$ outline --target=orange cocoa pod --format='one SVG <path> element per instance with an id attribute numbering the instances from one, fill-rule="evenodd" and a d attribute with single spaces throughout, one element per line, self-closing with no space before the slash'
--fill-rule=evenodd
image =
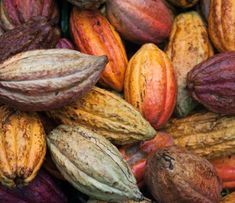
<path id="1" fill-rule="evenodd" d="M 208 25 L 210 37 L 215 47 L 221 52 L 231 51 L 235 51 L 235 1 L 233 0 L 211 0 L 210 3 L 210 9 L 208 21 Z"/>
<path id="2" fill-rule="evenodd" d="M 231 193 L 230 194 L 225 196 L 220 202 L 221 203 L 234 203 L 235 201 L 235 192 Z"/>
<path id="3" fill-rule="evenodd" d="M 74 42 L 76 46 L 81 52 L 93 55 L 105 55 L 108 57 L 109 61 L 105 69 L 102 73 L 100 80 L 101 84 L 107 85 L 117 91 L 122 91 L 123 87 L 125 73 L 128 62 L 126 52 L 124 46 L 118 33 L 114 29 L 105 17 L 97 10 L 90 11 L 88 10 L 81 10 L 74 8 L 71 15 L 70 20 L 70 26 L 71 32 Z"/>
<path id="4" fill-rule="evenodd" d="M 216 170 L 218 175 L 221 179 L 223 183 L 223 188 L 231 189 L 235 189 L 235 155 L 230 156 L 217 159 L 212 160 L 211 162 L 214 166 Z"/>
<path id="5" fill-rule="evenodd" d="M 137 109 L 141 112 L 145 119 L 149 121 L 154 128 L 157 129 L 163 127 L 172 114 L 175 105 L 176 99 L 176 83 L 174 71 L 173 66 L 170 60 L 166 54 L 153 44 L 149 43 L 142 46 L 141 48 L 131 59 L 128 66 L 125 77 L 124 91 L 125 99 Z"/>

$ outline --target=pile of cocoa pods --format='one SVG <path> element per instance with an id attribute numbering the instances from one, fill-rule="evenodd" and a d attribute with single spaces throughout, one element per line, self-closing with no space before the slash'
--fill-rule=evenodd
<path id="1" fill-rule="evenodd" d="M 106 203 L 110 202 L 123 203 L 235 203 L 235 0 L 0 0 L 0 203 Z"/>

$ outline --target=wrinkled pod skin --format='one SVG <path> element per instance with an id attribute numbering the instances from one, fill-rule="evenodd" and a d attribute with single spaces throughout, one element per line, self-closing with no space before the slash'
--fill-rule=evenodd
<path id="1" fill-rule="evenodd" d="M 172 27 L 173 21 L 173 15 L 171 11 L 163 0 L 128 0 L 123 1 L 117 0 L 107 0 L 107 6 L 106 10 L 107 16 L 109 20 L 119 33 L 126 39 L 138 44 L 151 43 L 160 43 L 164 41 L 169 35 Z"/>
<path id="2" fill-rule="evenodd" d="M 36 113 L 27 113 L 18 111 L 4 105 L 0 107 L 0 139 L 1 137 L 0 146 L 0 180 L 1 184 L 10 188 L 13 188 L 17 186 L 28 185 L 35 177 L 43 162 L 46 152 L 46 146 L 45 133 L 40 119 Z"/>
<path id="3" fill-rule="evenodd" d="M 221 53 L 216 55 L 201 63 L 196 66 L 188 73 L 187 82 L 187 89 L 194 99 L 203 105 L 208 109 L 213 112 L 228 115 L 235 115 L 235 93 L 234 95 L 235 89 L 235 51 L 231 52 Z"/>
<path id="4" fill-rule="evenodd" d="M 0 62 L 2 62 L 8 58 L 18 53 L 30 50 L 41 49 L 46 49 L 55 48 L 56 44 L 58 41 L 60 37 L 60 33 L 59 29 L 51 25 L 45 17 L 36 17 L 23 24 L 16 27 L 0 36 Z"/>
<path id="5" fill-rule="evenodd" d="M 144 199 L 136 184 L 136 181 L 127 163 L 123 159 L 117 148 L 102 136 L 95 133 L 85 128 L 78 126 L 71 126 L 61 125 L 52 131 L 47 138 L 47 143 L 51 153 L 53 160 L 65 179 L 71 183 L 76 188 L 80 191 L 95 199 L 107 201 L 119 201 L 131 199 L 139 201 Z"/>
<path id="6" fill-rule="evenodd" d="M 67 199 L 61 190 L 55 183 L 53 180 L 45 171 L 41 170 L 38 174 L 36 178 L 27 186 L 23 187 L 19 187 L 12 190 L 6 188 L 2 186 L 0 186 L 0 202 L 17 203 L 32 203 L 30 202 L 39 203 L 68 203 Z"/>
<path id="7" fill-rule="evenodd" d="M 123 44 L 119 35 L 110 24 L 106 18 L 97 10 L 80 10 L 74 7 L 71 14 L 70 19 L 70 28 L 72 37 L 74 41 L 75 46 L 82 52 L 87 54 L 96 55 L 105 55 L 108 57 L 109 61 L 104 70 L 99 81 L 102 85 L 113 89 L 117 91 L 122 91 L 124 82 L 124 77 L 128 62 L 126 52 Z"/>
<path id="8" fill-rule="evenodd" d="M 138 110 L 139 110 L 146 120 L 148 120 L 155 129 L 163 127 L 166 123 L 170 117 L 175 107 L 177 91 L 176 80 L 173 66 L 167 55 L 162 51 L 155 45 L 150 43 L 142 46 L 138 51 L 131 59 L 128 65 L 125 77 L 124 90 L 125 99 L 131 104 Z"/>
<path id="9" fill-rule="evenodd" d="M 166 148 L 160 149 L 154 153 L 148 158 L 146 166 L 145 174 L 145 182 L 149 190 L 153 196 L 158 202 L 165 203 L 218 203 L 220 199 L 221 186 L 221 182 L 216 173 L 216 172 L 211 163 L 210 163 L 205 159 L 195 155 L 183 149 L 179 148 L 175 146 L 167 147 Z"/>
<path id="10" fill-rule="evenodd" d="M 213 49 L 209 41 L 206 27 L 202 19 L 198 13 L 193 11 L 180 14 L 175 19 L 169 42 L 167 47 L 166 52 L 173 64 L 176 76 L 178 88 L 177 99 L 175 110 L 176 115 L 179 117 L 185 117 L 194 109 L 197 104 L 191 97 L 186 88 L 187 77 L 187 73 L 196 65 L 213 55 Z"/>
<path id="11" fill-rule="evenodd" d="M 67 1 L 76 6 L 80 9 L 96 9 L 100 7 L 100 5 L 104 3 L 106 1 L 104 0 L 67 0 Z"/>
<path id="12" fill-rule="evenodd" d="M 77 51 L 66 49 L 50 49 L 46 50 L 38 50 L 23 52 L 12 57 L 0 64 L 0 100 L 4 103 L 25 111 L 44 111 L 59 108 L 76 100 L 81 97 L 91 89 L 93 85 L 95 85 L 99 78 L 101 73 L 107 62 L 107 58 L 104 56 L 92 56 L 81 53 Z"/>
<path id="13" fill-rule="evenodd" d="M 49 21 L 56 23 L 58 23 L 59 19 L 59 13 L 56 2 L 55 0 L 3 0 L 1 1 L 0 2 L 0 26 L 3 30 L 7 31 L 28 21 L 34 17 L 38 16 L 42 16 L 46 17 Z"/>
<path id="14" fill-rule="evenodd" d="M 235 51 L 235 25 L 234 27 L 235 21 L 235 1 L 233 0 L 211 0 L 210 3 L 210 9 L 208 21 L 208 27 L 210 38 L 213 44 L 220 52 Z"/>
<path id="15" fill-rule="evenodd" d="M 167 0 L 176 6 L 178 6 L 184 8 L 188 8 L 193 6 L 200 0 Z"/>

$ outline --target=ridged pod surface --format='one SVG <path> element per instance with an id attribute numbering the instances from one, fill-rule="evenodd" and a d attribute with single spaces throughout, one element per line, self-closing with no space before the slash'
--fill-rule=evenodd
<path id="1" fill-rule="evenodd" d="M 141 115 L 137 110 L 120 97 L 108 91 L 95 87 L 93 87 L 86 95 L 72 104 L 55 111 L 48 112 L 48 115 L 63 124 L 70 125 L 77 125 L 82 126 L 95 132 L 103 136 L 108 139 L 112 142 L 120 145 L 132 143 L 152 138 L 156 133 L 156 132 L 151 126 Z"/>
<path id="2" fill-rule="evenodd" d="M 205 106 L 209 110 L 214 112 L 229 115 L 235 115 L 235 52 L 231 52 L 221 53 L 214 56 L 196 66 L 188 73 L 187 84 L 187 88 L 194 99 Z"/>
<path id="3" fill-rule="evenodd" d="M 106 1 L 104 0 L 66 0 L 68 1 L 74 5 L 81 9 L 95 9 L 99 8 L 100 5 Z"/>
<path id="4" fill-rule="evenodd" d="M 5 203 L 32 203 L 30 202 L 39 203 L 66 203 L 67 199 L 64 194 L 61 190 L 55 183 L 51 177 L 44 171 L 41 170 L 38 174 L 36 178 L 27 186 L 23 187 L 19 187 L 12 190 L 2 186 L 0 186 L 0 202 Z"/>
<path id="5" fill-rule="evenodd" d="M 35 113 L 29 114 L 23 112 L 17 111 L 6 106 L 0 106 L 0 155 L 0 182 L 5 186 L 12 188 L 19 185 L 26 185 L 30 183 L 35 177 L 43 162 L 46 152 L 46 146 L 45 133 L 41 122 L 39 117 Z"/>
<path id="6" fill-rule="evenodd" d="M 168 55 L 172 62 L 174 67 L 177 80 L 178 88 L 177 100 L 176 105 L 175 111 L 178 117 L 183 117 L 190 113 L 196 105 L 188 93 L 186 87 L 187 73 L 196 65 L 213 55 L 213 48 L 212 48 L 208 38 L 207 30 L 199 14 L 195 12 L 188 12 L 179 15 L 176 17 L 170 37 L 170 40 L 166 50 L 167 55 Z"/>
<path id="7" fill-rule="evenodd" d="M 76 46 L 81 52 L 93 55 L 105 55 L 108 57 L 109 61 L 101 75 L 100 82 L 105 85 L 109 86 L 117 91 L 122 91 L 123 87 L 125 73 L 128 62 L 125 49 L 119 35 L 110 24 L 106 18 L 100 14 L 98 10 L 91 11 L 87 10 L 83 10 L 81 11 L 76 8 L 74 8 L 71 14 L 70 20 L 70 24 L 71 34 L 73 38 L 74 42 Z"/>
<path id="8" fill-rule="evenodd" d="M 62 125 L 51 132 L 47 138 L 47 142 L 52 155 L 52 157 L 58 168 L 67 181 L 68 181 L 77 189 L 93 198 L 108 201 L 118 201 L 131 199 L 136 200 L 141 200 L 144 199 L 136 184 L 136 181 L 127 163 L 122 158 L 117 148 L 102 136 L 95 133 L 94 132 L 82 127 L 75 127 Z"/>
<path id="9" fill-rule="evenodd" d="M 106 10 L 108 19 L 111 23 L 123 37 L 133 42 L 141 44 L 148 43 L 160 43 L 164 41 L 169 35 L 172 27 L 173 21 L 173 15 L 171 11 L 166 4 L 165 0 L 127 0 L 123 1 L 117 0 L 107 0 L 107 6 Z"/>
<path id="10" fill-rule="evenodd" d="M 35 18 L 21 25 L 16 27 L 0 36 L 0 62 L 1 62 L 14 55 L 18 53 L 30 50 L 41 49 L 45 49 L 54 48 L 59 39 L 60 35 L 60 32 L 58 28 L 56 28 L 49 23 L 46 18 L 42 17 L 35 17 Z"/>
<path id="11" fill-rule="evenodd" d="M 200 0 L 168 0 L 168 1 L 177 6 L 184 8 L 188 8 L 193 6 Z"/>
<path id="12" fill-rule="evenodd" d="M 172 135 L 174 139 L 174 143 L 182 147 L 184 147 L 193 152 L 208 159 L 212 159 L 227 156 L 235 153 L 235 117 L 224 116 L 217 114 L 209 112 L 199 112 L 185 118 L 177 119 L 176 118 L 171 120 L 165 131 Z"/>
<path id="13" fill-rule="evenodd" d="M 176 81 L 173 67 L 171 62 L 166 54 L 153 44 L 144 44 L 140 49 L 131 59 L 128 65 L 125 77 L 124 91 L 125 99 L 137 109 L 141 112 L 141 113 L 151 124 L 155 129 L 157 129 L 165 125 L 167 121 L 171 115 L 174 109 L 175 105 L 177 92 Z"/>
<path id="14" fill-rule="evenodd" d="M 221 52 L 231 51 L 235 51 L 235 20 L 235 1 L 233 0 L 211 0 L 210 5 L 210 9 L 208 21 L 208 26 L 209 30 L 210 38 L 213 43 L 214 46 Z"/>
<path id="15" fill-rule="evenodd" d="M 57 6 L 55 0 L 3 0 L 1 1 L 0 2 L 0 28 L 1 26 L 3 30 L 9 30 L 28 21 L 34 17 L 37 16 L 42 16 L 46 17 L 49 21 L 52 21 L 56 23 L 59 21 L 59 14 Z"/>
<path id="16" fill-rule="evenodd" d="M 0 64 L 0 100 L 2 102 L 25 111 L 41 111 L 59 108 L 74 101 L 85 94 L 98 80 L 101 73 L 107 62 L 107 58 L 104 56 L 92 56 L 81 53 L 77 51 L 66 49 L 50 49 L 48 50 L 38 50 L 23 52 L 12 57 Z"/>

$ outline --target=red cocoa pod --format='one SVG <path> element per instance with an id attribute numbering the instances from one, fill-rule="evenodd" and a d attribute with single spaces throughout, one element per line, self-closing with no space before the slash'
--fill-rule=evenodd
<path id="1" fill-rule="evenodd" d="M 49 23 L 47 19 L 44 17 L 36 17 L 21 25 L 20 25 L 11 30 L 7 31 L 7 32 L 0 36 L 0 62 L 1 62 L 14 55 L 18 53 L 30 50 L 41 49 L 47 49 L 54 48 L 60 36 L 60 31 Z"/>
<path id="2" fill-rule="evenodd" d="M 223 183 L 223 188 L 234 190 L 235 188 L 235 155 L 230 156 L 217 159 L 211 160 L 210 162 L 212 163 L 216 170 L 218 175 L 222 181 Z"/>
<path id="3" fill-rule="evenodd" d="M 122 1 L 118 0 L 107 0 L 107 16 L 112 25 L 120 32 L 123 37 L 135 43 L 139 43 L 140 44 L 152 42 L 153 43 L 160 43 L 166 39 L 170 34 L 171 29 L 173 22 L 173 15 L 171 11 L 166 4 L 164 0 L 129 0 Z"/>
<path id="4" fill-rule="evenodd" d="M 145 168 L 147 157 L 157 150 L 165 147 L 173 145 L 173 139 L 170 135 L 163 132 L 159 132 L 153 139 L 139 143 L 131 145 L 127 145 L 120 148 L 119 149 L 123 157 L 127 162 L 131 168 L 134 175 L 137 181 L 139 187 L 143 186 L 144 182 L 143 183 L 143 179 Z"/>
<path id="5" fill-rule="evenodd" d="M 65 38 L 61 38 L 56 45 L 56 48 L 63 48 L 70 49 L 74 49 L 74 45 L 67 39 Z"/>
<path id="6" fill-rule="evenodd" d="M 192 96 L 192 97 L 211 111 L 218 113 L 221 113 L 227 115 L 235 115 L 235 52 L 227 52 L 225 53 L 218 54 L 212 57 L 196 66 L 188 73 L 187 80 L 187 88 Z"/>
<path id="7" fill-rule="evenodd" d="M 125 73 L 128 61 L 125 49 L 123 44 L 119 35 L 113 28 L 105 17 L 97 10 L 85 10 L 81 11 L 74 7 L 70 19 L 70 24 L 71 32 L 74 42 L 76 46 L 81 52 L 92 55 L 105 55 L 108 57 L 109 61 L 104 70 L 99 81 L 103 84 L 112 88 L 117 91 L 122 91 L 123 87 Z"/>
<path id="8" fill-rule="evenodd" d="M 1 27 L 5 30 L 9 30 L 28 21 L 33 17 L 38 16 L 43 16 L 52 21 L 56 23 L 59 21 L 59 14 L 57 6 L 55 0 L 2 0 L 0 3 L 0 23 Z"/>
<path id="9" fill-rule="evenodd" d="M 52 179 L 46 172 L 41 170 L 33 182 L 31 182 L 28 186 L 20 188 L 17 188 L 13 190 L 8 189 L 2 186 L 0 186 L 0 202 L 16 203 L 33 203 L 31 202 L 38 203 L 66 203 L 67 199 L 63 193 L 58 187 Z"/>

